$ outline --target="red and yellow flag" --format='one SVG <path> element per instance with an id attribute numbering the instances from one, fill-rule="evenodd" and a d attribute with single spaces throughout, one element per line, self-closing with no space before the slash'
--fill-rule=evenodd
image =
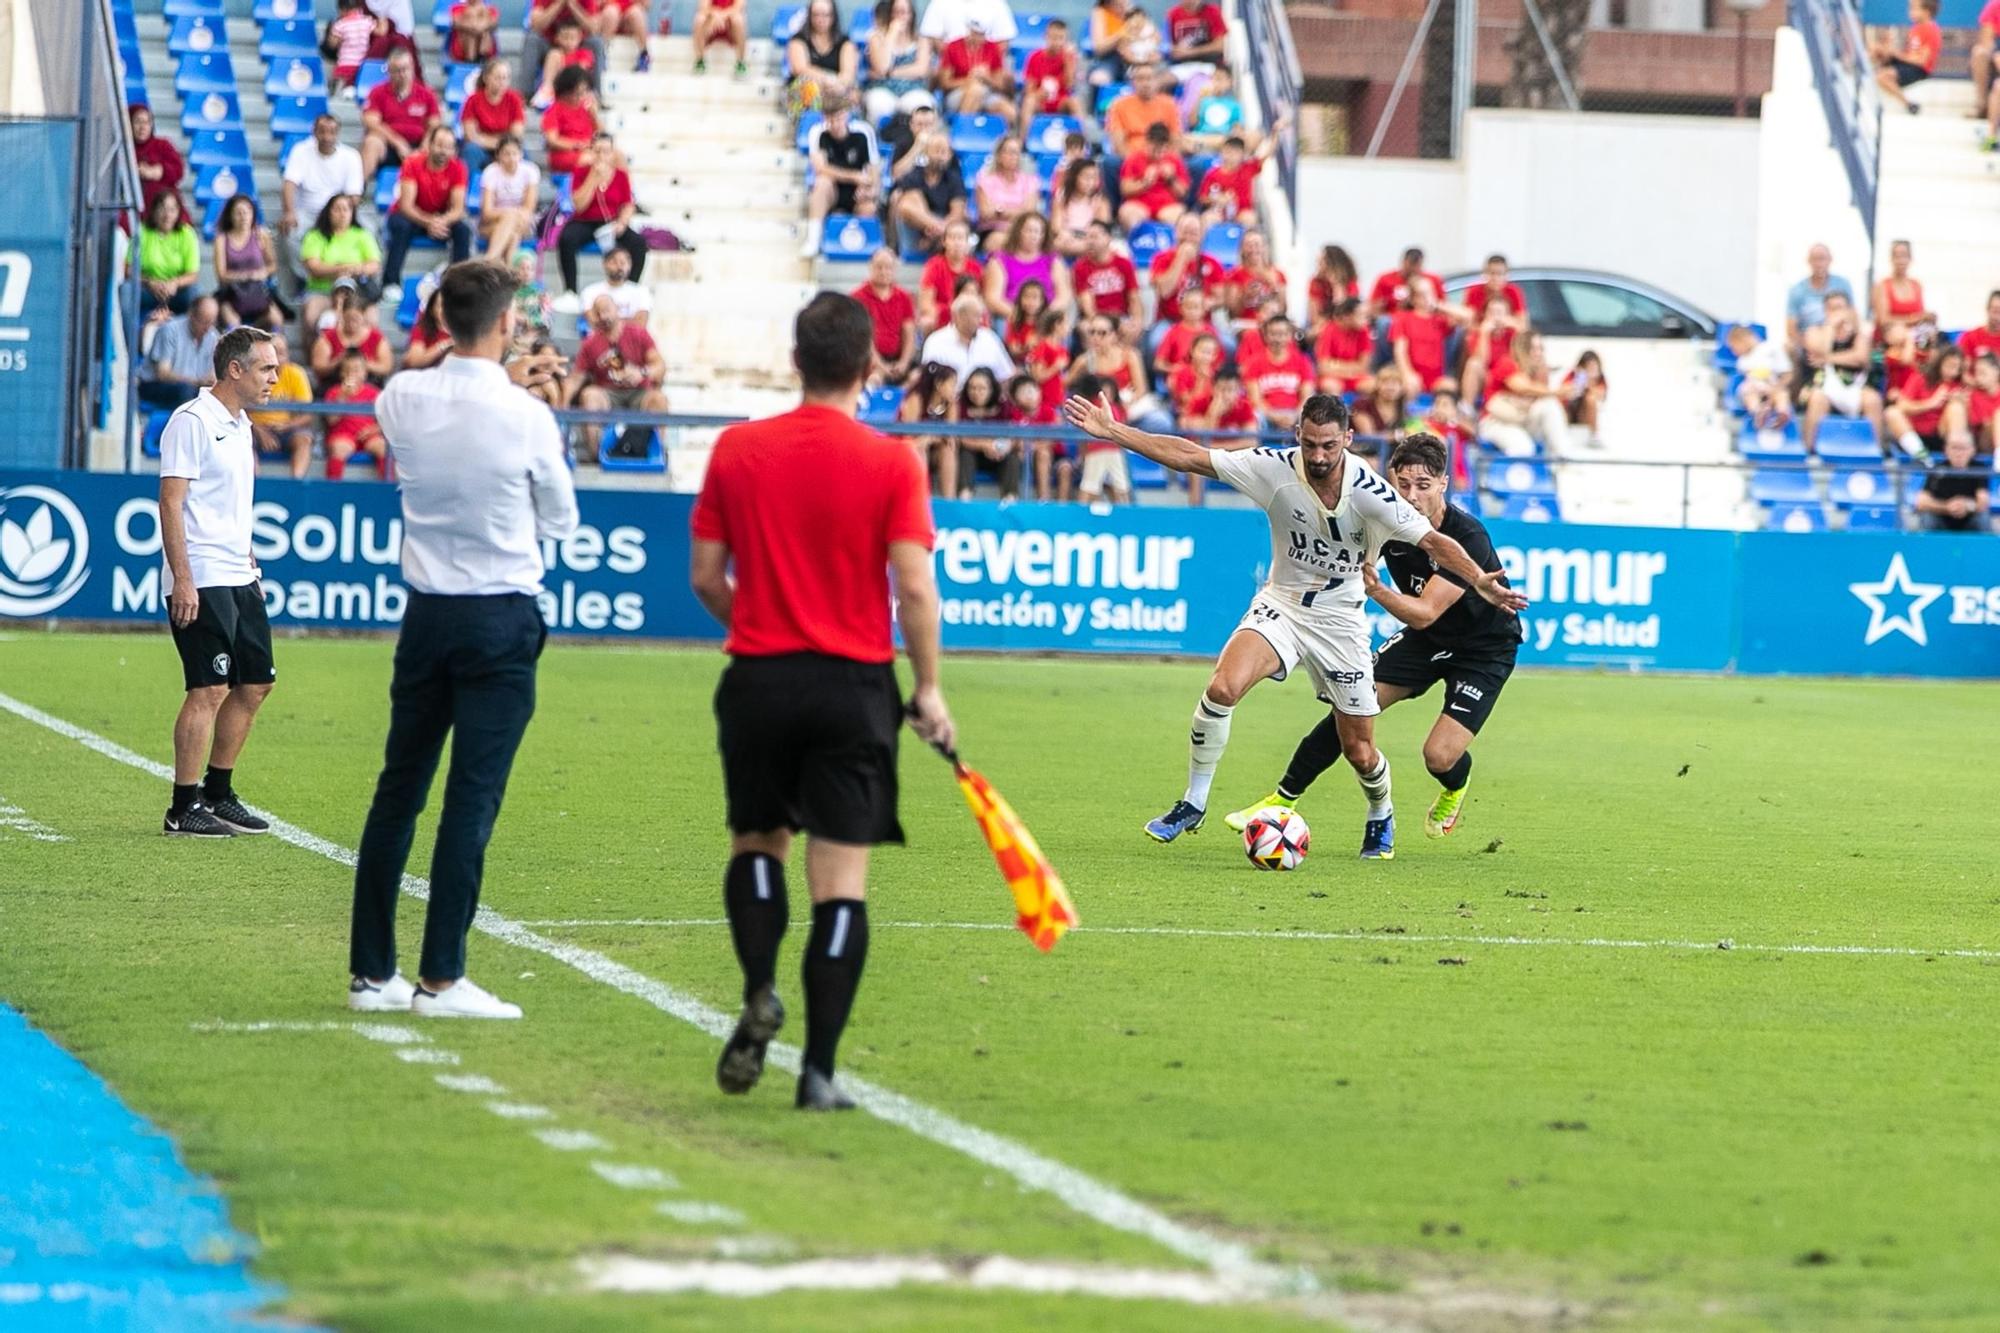
<path id="1" fill-rule="evenodd" d="M 1041 951 L 1050 951 L 1066 930 L 1079 924 L 1076 912 L 1062 881 L 1016 813 L 984 776 L 960 762 L 953 763 L 957 781 L 1015 899 L 1019 927 Z"/>

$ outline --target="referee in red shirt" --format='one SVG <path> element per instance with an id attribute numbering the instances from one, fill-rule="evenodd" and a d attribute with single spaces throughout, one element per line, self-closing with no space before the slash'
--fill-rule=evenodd
<path id="1" fill-rule="evenodd" d="M 819 1111 L 853 1107 L 832 1083 L 835 1056 L 868 951 L 865 877 L 872 844 L 904 841 L 897 811 L 897 745 L 904 712 L 893 664 L 890 588 L 916 683 L 907 716 L 920 739 L 950 745 L 954 728 L 939 689 L 939 603 L 930 560 L 934 537 L 926 472 L 914 450 L 858 424 L 855 410 L 871 367 L 873 327 L 865 308 L 850 296 L 821 292 L 796 317 L 794 359 L 803 383 L 803 403 L 791 413 L 726 429 L 717 440 L 692 518 L 691 585 L 696 596 L 727 630 L 729 658 L 715 697 L 731 845 L 723 895 L 744 980 L 744 1008 L 716 1071 L 723 1092 L 745 1094 L 761 1077 L 766 1048 L 785 1018 L 774 984 L 777 952 L 788 921 L 785 867 L 795 831 L 810 835 L 805 864 L 813 918 L 803 962 L 807 1036 L 795 1105 Z"/>

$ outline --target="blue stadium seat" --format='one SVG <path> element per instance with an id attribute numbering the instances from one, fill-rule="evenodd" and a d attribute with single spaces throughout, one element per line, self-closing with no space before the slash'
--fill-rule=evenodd
<path id="1" fill-rule="evenodd" d="M 232 61 L 226 51 L 205 53 L 192 53 L 181 57 L 174 81 L 175 90 L 183 97 L 210 92 L 235 93 L 237 83 Z"/>
<path id="2" fill-rule="evenodd" d="M 960 114 L 952 117 L 949 125 L 952 151 L 962 154 L 972 152 L 989 153 L 1008 132 L 1008 122 L 1000 116 L 983 114 L 971 115 Z"/>
<path id="3" fill-rule="evenodd" d="M 1741 321 L 1724 321 L 1717 325 L 1714 364 L 1719 371 L 1732 372 L 1736 364 L 1736 356 L 1728 346 L 1727 341 L 1730 331 L 1742 324 L 1751 329 L 1761 341 L 1767 336 L 1766 326 L 1758 323 Z"/>
<path id="4" fill-rule="evenodd" d="M 1227 270 L 1235 269 L 1240 261 L 1244 227 L 1235 223 L 1218 223 L 1209 227 L 1203 238 L 1201 252 L 1214 258 Z"/>
<path id="5" fill-rule="evenodd" d="M 225 16 L 225 0 L 165 0 L 161 11 L 167 19 L 177 19 L 189 17 L 200 17 L 220 21 Z"/>
<path id="6" fill-rule="evenodd" d="M 1143 278 L 1155 255 L 1172 248 L 1174 242 L 1174 229 L 1169 225 L 1155 221 L 1147 221 L 1133 228 L 1127 238 L 1134 264 Z"/>
<path id="7" fill-rule="evenodd" d="M 241 131 L 211 131 L 190 136 L 187 157 L 189 164 L 197 168 L 210 165 L 234 164 L 242 168 L 247 175 L 252 160 L 245 133 Z"/>
<path id="8" fill-rule="evenodd" d="M 1762 431 L 1746 426 L 1740 434 L 1738 444 L 1740 454 L 1748 462 L 1797 460 L 1803 462 L 1807 456 L 1798 432 L 1797 421 L 1793 420 L 1781 431 Z"/>
<path id="9" fill-rule="evenodd" d="M 608 426 L 600 436 L 598 463 L 604 471 L 622 471 L 664 473 L 667 466 L 664 446 L 659 429 L 655 428 L 649 432 L 648 450 L 643 457 L 634 458 L 614 455 L 611 450 L 619 432 Z"/>
<path id="10" fill-rule="evenodd" d="M 1836 506 L 1844 508 L 1894 504 L 1896 491 L 1889 474 L 1880 468 L 1861 467 L 1836 469 L 1828 481 L 1828 495 Z"/>
<path id="11" fill-rule="evenodd" d="M 282 96 L 271 99 L 270 133 L 283 139 L 289 140 L 310 134 L 315 120 L 327 110 L 328 104 L 325 96 Z M 278 158 L 281 168 L 290 153 L 288 144 Z"/>
<path id="12" fill-rule="evenodd" d="M 1789 532 L 1793 533 L 1826 531 L 1828 526 L 1824 512 L 1817 503 L 1796 504 L 1772 506 L 1766 510 L 1764 525 L 1766 530 Z"/>
<path id="13" fill-rule="evenodd" d="M 319 53 L 318 37 L 312 20 L 270 20 L 263 23 L 258 42 L 259 55 L 268 63 L 292 57 L 317 57 Z"/>
<path id="14" fill-rule="evenodd" d="M 239 193 L 247 193 L 254 198 L 257 192 L 254 174 L 242 163 L 226 163 L 198 168 L 192 194 L 196 201 L 205 205 L 213 200 L 225 200 Z"/>
<path id="15" fill-rule="evenodd" d="M 220 224 L 222 212 L 230 201 L 231 196 L 218 194 L 206 200 L 202 207 L 201 235 L 204 241 L 212 241 Z M 244 177 L 245 192 L 254 196 L 254 182 Z M 262 218 L 260 211 L 257 218 L 261 224 Z"/>
<path id="16" fill-rule="evenodd" d="M 1016 14 L 1017 33 L 1011 44 L 1013 48 L 1027 54 L 1045 45 L 1045 30 L 1054 15 L 1038 13 Z"/>
<path id="17" fill-rule="evenodd" d="M 1054 153 L 1038 151 L 1030 154 L 1037 174 L 1044 187 L 1052 187 L 1057 183 L 1056 179 L 1062 155 L 1059 151 Z"/>
<path id="18" fill-rule="evenodd" d="M 127 106 L 138 105 L 151 106 L 150 95 L 147 89 L 143 72 L 137 65 L 128 64 L 124 78 L 124 101 Z"/>
<path id="19" fill-rule="evenodd" d="M 1065 115 L 1038 115 L 1029 125 L 1025 146 L 1029 152 L 1038 156 L 1045 154 L 1060 156 L 1067 134 L 1081 132 L 1083 126 L 1077 118 Z"/>
<path id="20" fill-rule="evenodd" d="M 300 20 L 314 23 L 318 17 L 315 6 L 315 0 L 257 0 L 252 13 L 259 22 Z"/>
<path id="21" fill-rule="evenodd" d="M 821 250 L 822 257 L 834 262 L 866 262 L 873 252 L 883 244 L 883 232 L 879 219 L 842 214 L 831 214 L 825 220 Z"/>
<path id="22" fill-rule="evenodd" d="M 774 44 L 782 48 L 800 27 L 804 18 L 805 6 L 796 4 L 780 5 L 774 10 L 770 36 Z"/>
<path id="23" fill-rule="evenodd" d="M 863 4 L 858 4 L 852 7 L 847 19 L 846 31 L 849 38 L 858 43 L 863 43 L 874 30 L 875 15 L 873 8 Z"/>
<path id="24" fill-rule="evenodd" d="M 323 64 L 317 55 L 301 57 L 290 57 L 275 61 L 268 66 L 263 86 L 266 97 L 295 96 L 313 96 L 325 98 L 328 92 Z"/>
<path id="25" fill-rule="evenodd" d="M 1553 497 L 1557 491 L 1555 479 L 1548 463 L 1539 459 L 1519 458 L 1494 459 L 1486 464 L 1481 481 L 1483 488 L 1498 495 L 1536 495 Z"/>
<path id="26" fill-rule="evenodd" d="M 1133 490 L 1163 490 L 1168 488 L 1171 478 L 1169 471 L 1160 463 L 1128 451 L 1126 459 Z"/>
<path id="27" fill-rule="evenodd" d="M 961 174 L 968 191 L 968 205 L 976 213 L 976 190 L 974 186 L 974 180 L 990 159 L 991 153 L 980 151 L 963 151 L 956 154 L 959 163 Z"/>
<path id="28" fill-rule="evenodd" d="M 1219 164 L 1220 159 L 1218 155 L 1210 154 L 1189 154 L 1186 160 L 1191 183 L 1198 187 L 1210 169 Z"/>
<path id="29" fill-rule="evenodd" d="M 186 98 L 183 103 L 180 120 L 181 136 L 188 138 L 205 131 L 231 130 L 243 131 L 245 127 L 239 100 L 234 92 L 211 91 Z"/>
<path id="30" fill-rule="evenodd" d="M 884 385 L 865 392 L 861 402 L 859 416 L 862 421 L 873 424 L 891 423 L 896 420 L 904 398 L 903 389 L 893 385 Z"/>
<path id="31" fill-rule="evenodd" d="M 1865 419 L 1829 415 L 1819 426 L 1815 442 L 1815 451 L 1822 459 L 1879 462 L 1883 455 L 1872 424 Z"/>
<path id="32" fill-rule="evenodd" d="M 387 81 L 388 76 L 386 60 L 365 60 L 356 75 L 355 90 L 357 99 L 365 100 L 373 88 Z"/>
<path id="33" fill-rule="evenodd" d="M 1112 101 L 1130 91 L 1132 86 L 1128 83 L 1109 84 L 1100 89 L 1094 109 L 1097 116 L 1101 119 Z"/>
<path id="34" fill-rule="evenodd" d="M 1895 505 L 1868 505 L 1851 507 L 1846 510 L 1846 529 L 1850 531 L 1867 531 L 1888 532 L 1901 531 L 1903 526 L 1899 511 Z"/>
<path id="35" fill-rule="evenodd" d="M 398 303 L 395 317 L 398 325 L 406 331 L 412 329 L 421 313 L 420 288 L 422 284 L 421 278 L 406 273 L 402 286 L 402 293 Z"/>
<path id="36" fill-rule="evenodd" d="M 447 34 L 451 28 L 450 13 L 454 0 L 436 0 L 432 10 L 431 23 L 435 31 L 440 34 Z"/>
<path id="37" fill-rule="evenodd" d="M 201 54 L 227 50 L 228 38 L 224 22 L 219 16 L 179 17 L 170 27 L 167 45 L 168 54 L 178 57 L 189 54 Z"/>
<path id="38" fill-rule="evenodd" d="M 813 136 L 824 119 L 823 115 L 817 111 L 808 111 L 801 116 L 796 137 L 796 148 L 801 155 L 809 155 Z"/>
<path id="39" fill-rule="evenodd" d="M 444 101 L 449 110 L 455 115 L 469 98 L 477 85 L 481 66 L 475 63 L 454 63 L 446 65 L 444 92 Z"/>
<path id="40" fill-rule="evenodd" d="M 1752 473 L 1749 484 L 1749 495 L 1752 500 L 1765 505 L 1818 505 L 1818 492 L 1810 472 L 1805 467 L 1775 467 L 1758 469 Z"/>
<path id="41" fill-rule="evenodd" d="M 170 410 L 152 409 L 147 411 L 141 441 L 142 452 L 148 457 L 159 458 L 161 453 L 161 441 L 165 427 L 172 414 Z"/>
<path id="42" fill-rule="evenodd" d="M 1503 519 L 1535 523 L 1548 523 L 1557 521 L 1561 516 L 1555 495 L 1546 496 L 1532 495 L 1513 495 L 1502 498 L 1497 510 L 1491 512 L 1491 516 Z"/>
<path id="43" fill-rule="evenodd" d="M 385 215 L 394 206 L 398 190 L 400 168 L 386 165 L 378 169 L 375 183 L 374 200 L 377 211 Z"/>

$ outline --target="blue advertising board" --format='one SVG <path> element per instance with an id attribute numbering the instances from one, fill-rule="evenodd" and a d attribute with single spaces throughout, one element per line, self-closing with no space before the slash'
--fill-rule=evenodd
<path id="1" fill-rule="evenodd" d="M 0 400 L 7 408 L 0 416 L 0 468 L 58 466 L 68 431 L 67 359 L 74 284 L 70 272 L 77 125 L 68 122 L 0 119 L 0 180 L 6 181 L 5 221 L 0 226 Z"/>
<path id="2" fill-rule="evenodd" d="M 1949 534 L 1754 534 L 1493 521 L 1489 527 L 1509 578 L 1530 596 L 1523 664 L 1604 669 L 2000 677 L 2000 538 Z M 1079 506 L 938 501 L 937 569 L 945 646 L 957 650 L 1094 652 L 1210 656 L 1221 648 L 1267 570 L 1270 537 L 1262 514 L 1242 509 L 1119 508 L 1100 514 Z M 45 471 L 0 473 L 0 618 L 161 622 L 161 551 L 154 477 Z M 383 631 L 398 626 L 408 601 L 399 573 L 401 524 L 397 493 L 388 485 L 267 480 L 258 483 L 252 543 L 274 625 Z M 581 528 L 566 541 L 545 543 L 544 617 L 557 634 L 715 640 L 721 633 L 687 589 L 689 495 L 590 489 L 580 493 Z M 1377 614 L 1379 635 L 1395 632 L 1394 619 Z"/>

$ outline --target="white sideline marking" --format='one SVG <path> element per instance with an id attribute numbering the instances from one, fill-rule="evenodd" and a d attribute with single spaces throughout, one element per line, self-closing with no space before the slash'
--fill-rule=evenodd
<path id="1" fill-rule="evenodd" d="M 736 1297 L 763 1296 L 789 1290 L 883 1290 L 905 1284 L 1128 1299 L 1170 1300 L 1193 1305 L 1213 1305 L 1253 1299 L 1265 1293 L 1252 1285 L 1200 1273 L 1036 1263 L 999 1256 L 989 1257 L 964 1270 L 933 1258 L 886 1257 L 812 1260 L 769 1266 L 722 1260 L 663 1261 L 624 1257 L 582 1263 L 588 1286 L 593 1290 L 641 1293 L 703 1293 Z"/>
<path id="2" fill-rule="evenodd" d="M 392 1045 L 417 1045 L 428 1044 L 429 1038 L 409 1028 L 377 1023 L 357 1023 L 352 1026 L 355 1033 L 369 1040 Z"/>
<path id="3" fill-rule="evenodd" d="M 1275 941 L 1364 942 L 1525 947 L 1549 947 L 1716 952 L 1746 952 L 1809 955 L 1903 957 L 1943 957 L 1982 960 L 2000 959 L 2000 949 L 1956 948 L 1924 948 L 1891 946 L 1742 943 L 1728 938 L 1710 940 L 1582 938 L 1481 935 L 1409 934 L 1375 931 L 1245 930 L 1093 925 L 1087 928 L 1090 935 L 1154 936 Z M 726 919 L 586 919 L 522 921 L 517 925 L 546 929 L 623 928 L 681 928 L 727 926 Z M 872 923 L 879 928 L 1011 932 L 1019 928 L 1013 924 L 984 922 L 889 921 Z"/>
<path id="4" fill-rule="evenodd" d="M 1048 1193 L 1073 1212 L 1153 1242 L 1173 1253 L 1263 1291 L 1316 1292 L 1319 1284 L 1304 1269 L 1280 1269 L 1254 1258 L 1246 1246 L 1176 1221 L 1084 1173 L 1015 1142 L 851 1074 L 842 1075 L 842 1089 L 868 1113 L 1009 1176 L 1026 1188 Z M 591 950 L 540 935 L 483 905 L 472 926 L 493 939 L 563 962 L 594 981 L 620 991 L 723 1041 L 734 1031 L 735 1019 L 696 997 Z M 0 692 L 0 708 L 77 743 L 97 754 L 170 783 L 171 769 L 103 737 Z M 272 837 L 352 868 L 357 853 L 259 809 L 270 822 Z M 796 1075 L 802 1053 L 795 1045 L 772 1043 L 767 1062 Z M 421 877 L 405 874 L 402 889 L 413 898 L 427 899 L 429 883 Z"/>
<path id="5" fill-rule="evenodd" d="M 595 1173 L 608 1182 L 621 1188 L 640 1190 L 674 1190 L 679 1188 L 678 1182 L 673 1176 L 657 1167 L 599 1162 L 592 1162 L 592 1168 Z"/>
<path id="6" fill-rule="evenodd" d="M 455 1066 L 460 1063 L 460 1056 L 453 1052 L 429 1048 L 407 1048 L 394 1051 L 395 1056 L 400 1060 L 413 1064 Z"/>
<path id="7" fill-rule="evenodd" d="M 692 1225 L 717 1225 L 740 1226 L 746 1222 L 745 1215 L 735 1209 L 716 1203 L 671 1200 L 662 1202 L 656 1206 L 656 1212 L 673 1220 Z"/>
<path id="8" fill-rule="evenodd" d="M 785 1256 L 796 1252 L 796 1247 L 786 1239 L 765 1235 L 753 1235 L 740 1237 L 720 1237 L 714 1243 L 714 1251 L 720 1257 L 726 1259 L 770 1259 Z"/>
<path id="9" fill-rule="evenodd" d="M 35 840 L 50 843 L 62 843 L 71 841 L 68 837 L 28 816 L 23 809 L 0 798 L 0 829 L 9 829 L 22 833 Z"/>
<path id="10" fill-rule="evenodd" d="M 610 1147 L 609 1143 L 590 1131 L 551 1128 L 534 1131 L 534 1137 L 548 1147 L 558 1151 L 601 1151 Z"/>
<path id="11" fill-rule="evenodd" d="M 473 1094 L 492 1095 L 505 1095 L 506 1089 L 488 1077 L 477 1074 L 440 1074 L 434 1078 L 438 1084 L 450 1090 Z"/>
<path id="12" fill-rule="evenodd" d="M 332 1021 L 283 1021 L 229 1022 L 217 1020 L 190 1023 L 190 1029 L 197 1032 L 216 1033 L 251 1034 L 269 1032 L 297 1032 L 342 1031 L 350 1029 L 352 1024 Z"/>
<path id="13" fill-rule="evenodd" d="M 554 1118 L 554 1112 L 549 1108 L 537 1105 L 500 1102 L 494 1101 L 486 1104 L 488 1110 L 501 1118 L 515 1120 L 545 1120 Z"/>

